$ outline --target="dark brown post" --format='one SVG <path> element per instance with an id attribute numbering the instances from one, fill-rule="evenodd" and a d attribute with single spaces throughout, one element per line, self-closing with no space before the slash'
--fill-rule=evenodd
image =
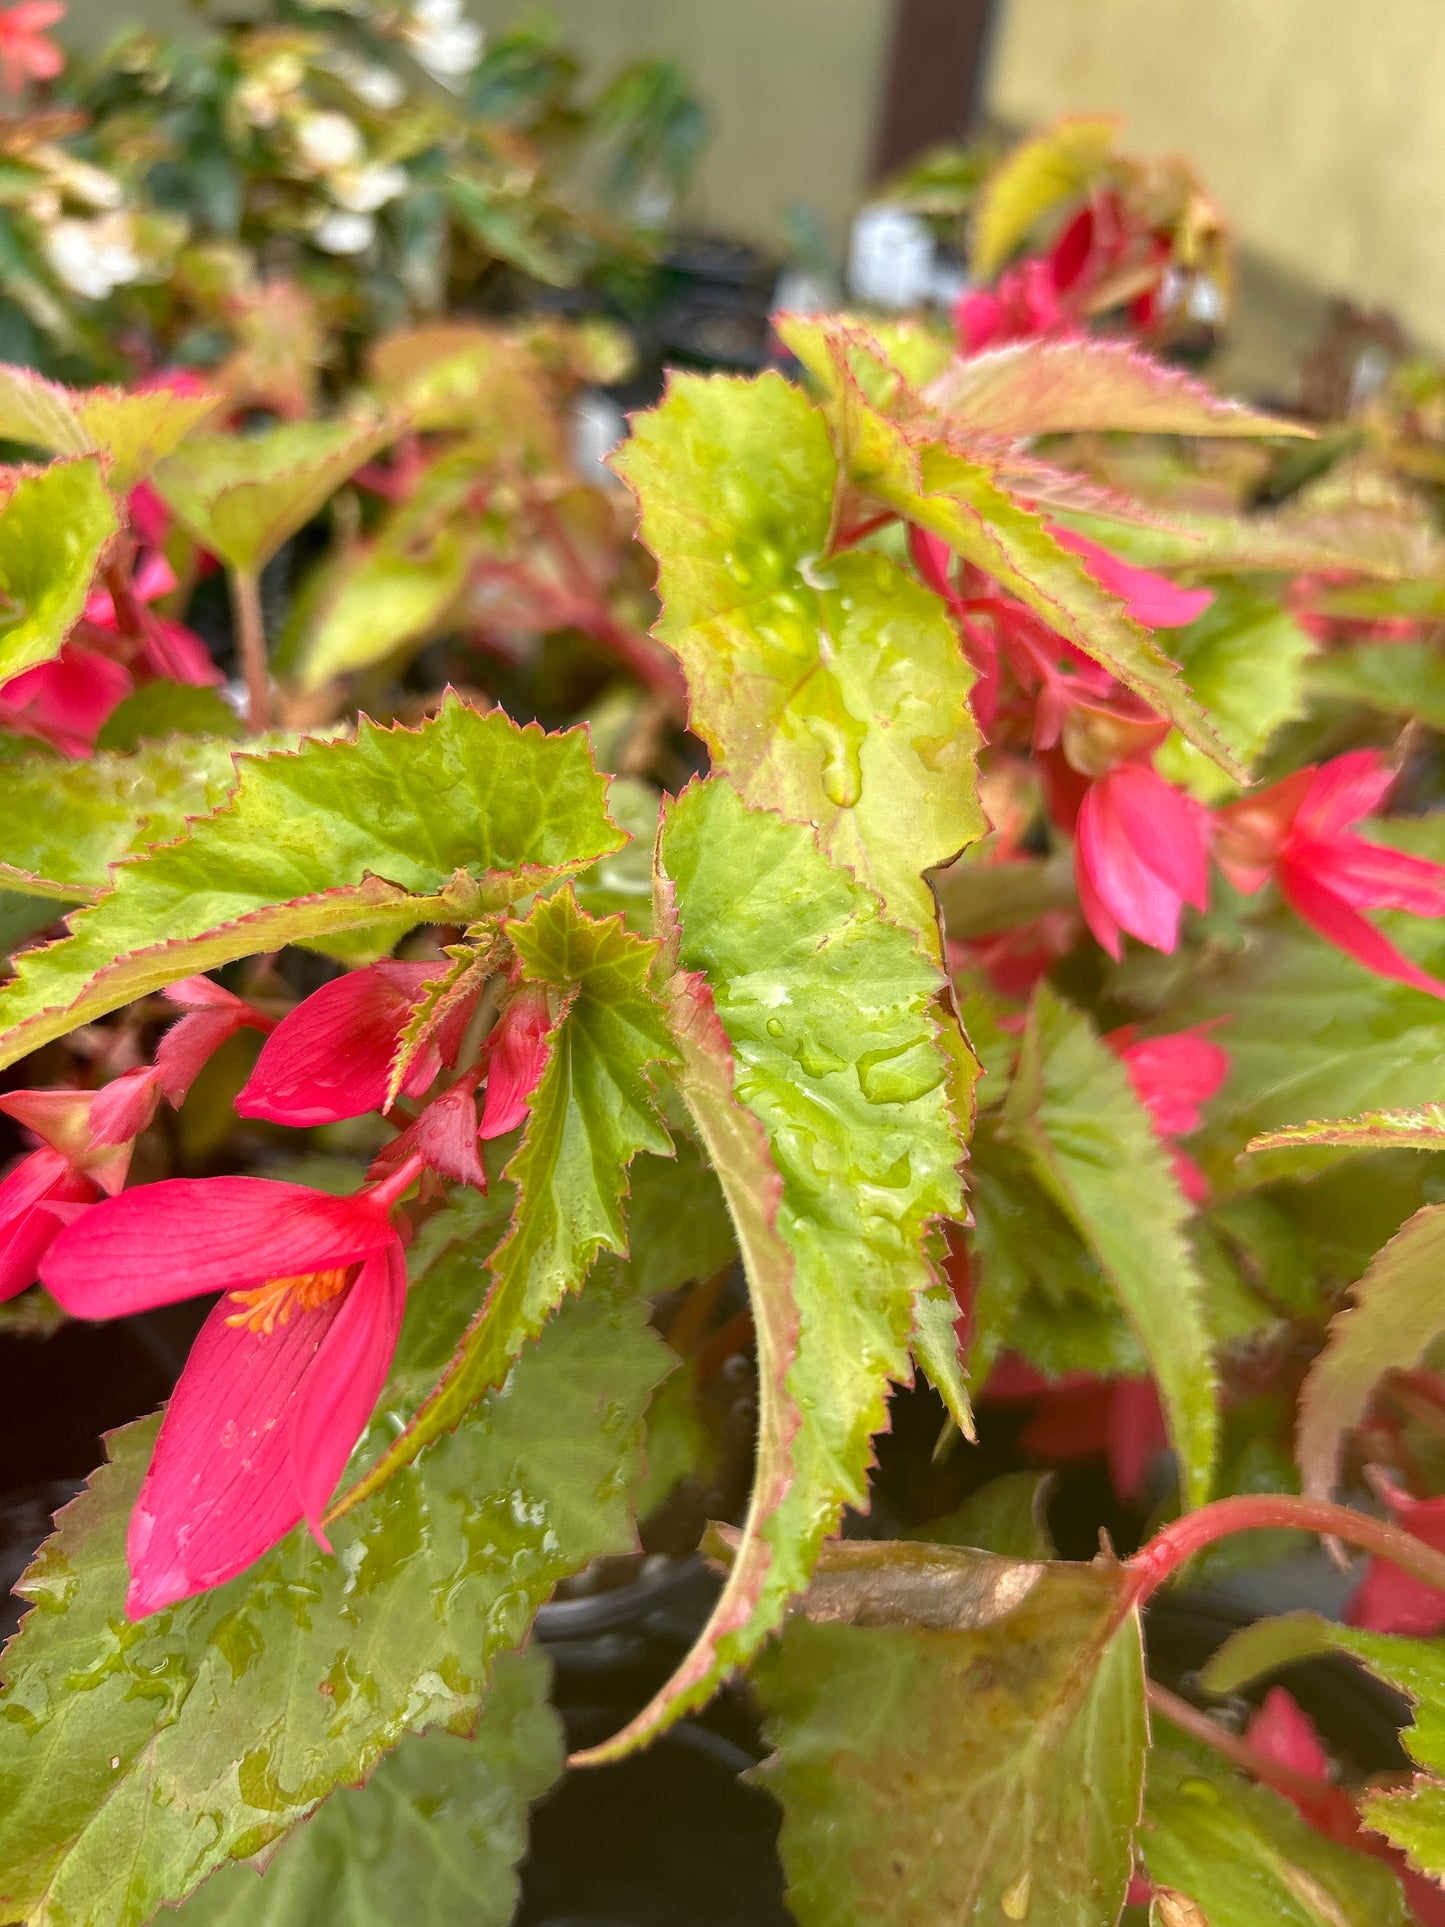
<path id="1" fill-rule="evenodd" d="M 958 137 L 967 131 L 977 109 L 992 24 L 999 0 L 894 0 L 889 68 L 882 100 L 872 177 L 880 179 L 929 146 Z"/>

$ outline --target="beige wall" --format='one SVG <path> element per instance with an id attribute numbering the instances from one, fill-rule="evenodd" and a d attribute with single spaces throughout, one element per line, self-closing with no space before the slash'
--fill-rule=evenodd
<path id="1" fill-rule="evenodd" d="M 698 216 L 764 239 L 776 235 L 779 213 L 790 202 L 805 202 L 824 215 L 839 242 L 865 180 L 887 51 L 889 0 L 548 0 L 548 10 L 564 22 L 574 42 L 605 71 L 641 54 L 669 54 L 684 64 L 714 112 L 714 137 L 698 183 Z M 471 11 L 488 27 L 507 23 L 520 12 L 516 0 L 471 0 Z"/>
<path id="2" fill-rule="evenodd" d="M 1326 290 L 1393 307 L 1421 339 L 1445 348 L 1445 0 L 1006 0 L 990 80 L 990 111 L 1009 125 L 1036 125 L 1066 110 L 1113 109 L 1124 114 L 1128 140 L 1146 150 L 1181 150 L 1197 165 L 1248 248 Z"/>

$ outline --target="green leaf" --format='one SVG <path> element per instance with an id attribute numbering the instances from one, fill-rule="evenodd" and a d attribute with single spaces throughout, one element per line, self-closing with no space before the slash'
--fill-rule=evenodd
<path id="1" fill-rule="evenodd" d="M 1013 1472 L 991 1479 L 950 1512 L 908 1533 L 909 1540 L 987 1551 L 1011 1559 L 1029 1561 L 1048 1560 L 1057 1556 L 1046 1525 L 1047 1490 L 1054 1480 L 1051 1473 Z"/>
<path id="2" fill-rule="evenodd" d="M 428 634 L 445 616 L 466 582 L 472 551 L 460 530 L 443 527 L 418 554 L 410 543 L 400 551 L 382 542 L 354 548 L 329 565 L 310 613 L 300 657 L 300 681 L 311 690 L 336 676 L 366 668 Z"/>
<path id="3" fill-rule="evenodd" d="M 914 1330 L 911 1345 L 914 1356 L 942 1400 L 951 1419 L 963 1435 L 971 1440 L 976 1435 L 960 1345 L 956 1329 L 960 1309 L 948 1284 L 940 1283 L 927 1288 L 916 1301 Z"/>
<path id="4" fill-rule="evenodd" d="M 924 933 L 935 931 L 936 912 L 922 872 L 947 862 L 984 831 L 972 765 L 978 739 L 966 701 L 973 676 L 939 601 L 881 553 L 825 556 L 837 472 L 822 414 L 776 374 L 754 380 L 674 375 L 663 405 L 640 418 L 615 464 L 639 495 L 643 538 L 657 557 L 664 612 L 657 632 L 688 673 L 693 725 L 747 802 L 815 826 L 825 854 L 876 889 L 890 915 Z"/>
<path id="5" fill-rule="evenodd" d="M 872 894 L 824 860 L 808 830 L 745 806 L 724 779 L 692 786 L 666 812 L 660 846 L 659 920 L 678 968 L 666 992 L 682 1064 L 675 1079 L 729 1203 L 748 1276 L 758 1348 L 760 1415 L 754 1488 L 738 1556 L 711 1621 L 666 1688 L 596 1759 L 618 1755 L 707 1697 L 726 1670 L 748 1660 L 808 1579 L 822 1541 L 847 1505 L 865 1505 L 871 1435 L 884 1420 L 887 1382 L 907 1374 L 907 1345 L 920 1297 L 936 1282 L 925 1253 L 929 1220 L 958 1212 L 958 1143 L 946 1099 L 946 1064 L 930 1014 L 939 976 L 908 933 L 879 917 Z"/>
<path id="6" fill-rule="evenodd" d="M 1430 642 L 1364 643 L 1319 655 L 1307 668 L 1306 683 L 1311 696 L 1365 706 L 1386 715 L 1417 719 L 1438 731 L 1445 730 L 1445 665 L 1436 646 Z"/>
<path id="7" fill-rule="evenodd" d="M 1367 1113 L 1359 1117 L 1309 1121 L 1304 1124 L 1261 1134 L 1244 1147 L 1251 1152 L 1299 1146 L 1303 1147 L 1326 1146 L 1348 1149 L 1417 1149 L 1429 1151 L 1445 1149 L 1445 1106 L 1434 1104 L 1419 1108 Z"/>
<path id="8" fill-rule="evenodd" d="M 1006 491 L 996 467 L 926 437 L 926 425 L 911 432 L 889 415 L 927 412 L 921 398 L 911 394 L 871 337 L 834 322 L 792 319 L 777 322 L 778 333 L 825 389 L 826 409 L 841 471 L 849 484 L 938 536 L 1038 614 L 1048 626 L 1114 674 L 1229 774 L 1243 778 L 1240 766 L 1180 678 L 1177 665 L 1128 614 L 1124 602 L 1097 582 L 1081 561 L 1050 534 L 1045 518 Z"/>
<path id="9" fill-rule="evenodd" d="M 629 1168 L 629 1193 L 626 1204 L 627 1255 L 615 1263 L 639 1293 L 653 1299 L 689 1281 L 707 1279 L 736 1257 L 737 1247 L 731 1219 L 718 1179 L 694 1140 L 681 1130 L 674 1132 L 674 1157 L 638 1156 Z"/>
<path id="10" fill-rule="evenodd" d="M 398 433 L 399 421 L 292 422 L 252 436 L 214 434 L 194 436 L 155 470 L 154 485 L 195 538 L 239 573 L 254 575 L 286 539 L 313 516 L 342 482 Z"/>
<path id="11" fill-rule="evenodd" d="M 1249 1784 L 1200 1747 L 1185 1751 L 1156 1741 L 1148 1756 L 1144 1825 L 1138 1838 L 1154 1886 L 1192 1899 L 1211 1927 L 1408 1927 L 1412 1919 L 1397 1879 L 1381 1862 L 1329 1840 L 1305 1823 L 1286 1799 L 1266 1787 Z"/>
<path id="12" fill-rule="evenodd" d="M 1210 1108 L 1193 1151 L 1221 1193 L 1259 1186 L 1284 1171 L 1304 1171 L 1340 1157 L 1331 1148 L 1274 1150 L 1236 1162 L 1245 1146 L 1266 1132 L 1299 1126 L 1301 1119 L 1338 1117 L 1431 1104 L 1440 1097 L 1440 1003 L 1422 992 L 1370 972 L 1282 910 L 1253 921 L 1247 945 L 1231 956 L 1212 959 L 1196 990 L 1178 1001 L 1172 1021 L 1181 1027 L 1224 1015 L 1228 1022 L 1222 1040 L 1230 1058 L 1230 1076 Z M 1401 913 L 1375 919 L 1394 943 L 1433 973 L 1445 971 L 1445 926 Z M 1408 827 L 1389 824 L 1390 840 L 1428 856 L 1442 855 L 1439 822 L 1428 818 Z"/>
<path id="13" fill-rule="evenodd" d="M 1208 709 L 1224 741 L 1246 769 L 1253 766 L 1277 729 L 1305 713 L 1305 670 L 1315 646 L 1310 637 L 1273 597 L 1247 584 L 1215 582 L 1213 604 L 1191 624 L 1172 633 L 1171 645 L 1191 690 Z M 1165 745 L 1158 764 L 1162 772 L 1212 804 L 1232 794 L 1233 785 L 1192 745 L 1174 735 Z"/>
<path id="14" fill-rule="evenodd" d="M 1407 1787 L 1369 1793 L 1362 1804 L 1362 1820 L 1401 1849 L 1419 1871 L 1436 1880 L 1445 1879 L 1445 1778 L 1445 1758 L 1445 1641 L 1407 1638 L 1344 1627 L 1306 1611 L 1260 1621 L 1233 1635 L 1208 1663 L 1201 1676 L 1207 1690 L 1228 1695 L 1263 1673 L 1327 1652 L 1347 1653 L 1413 1703 L 1416 1720 L 1400 1734 L 1407 1751 L 1428 1772 L 1416 1775 Z"/>
<path id="15" fill-rule="evenodd" d="M 243 759 L 241 779 L 228 806 L 195 824 L 185 840 L 118 868 L 108 894 L 71 917 L 69 936 L 20 960 L 14 980 L 0 991 L 0 1065 L 170 981 L 291 942 L 327 942 L 347 932 L 372 932 L 371 955 L 384 954 L 405 930 L 425 921 L 470 921 L 586 864 L 624 841 L 604 813 L 605 780 L 592 771 L 584 730 L 548 736 L 535 723 L 521 728 L 499 711 L 484 716 L 449 696 L 439 713 L 415 730 L 379 727 L 362 719 L 356 741 L 307 742 L 295 753 Z"/>
<path id="16" fill-rule="evenodd" d="M 407 1427 L 340 1502 L 346 1509 L 373 1492 L 460 1418 L 487 1389 L 502 1382 L 525 1343 L 537 1335 L 565 1294 L 579 1290 L 598 1252 L 625 1250 L 623 1205 L 629 1163 L 640 1151 L 666 1155 L 671 1140 L 656 1111 L 647 1072 L 675 1054 L 660 1004 L 647 982 L 658 945 L 627 933 L 619 916 L 599 923 L 579 910 L 569 887 L 536 903 L 526 919 L 505 925 L 528 980 L 559 992 L 563 1010 L 551 1033 L 548 1063 L 532 1097 L 520 1148 L 505 1170 L 517 1197 L 510 1231 L 493 1257 L 486 1298 L 436 1388 Z"/>
<path id="17" fill-rule="evenodd" d="M 91 457 L 56 463 L 38 473 L 21 475 L 0 507 L 0 683 L 55 657 L 82 611 L 102 552 L 119 527 L 114 504 L 102 481 L 99 463 Z"/>
<path id="18" fill-rule="evenodd" d="M 1158 362 L 1128 341 L 1082 336 L 1062 339 L 1039 338 L 1011 343 L 974 356 L 956 357 L 928 390 L 927 399 L 959 431 L 1026 439 L 1045 434 L 1118 431 L 1212 437 L 1287 436 L 1314 437 L 1308 426 L 1248 408 L 1221 396 L 1177 368 Z"/>
<path id="19" fill-rule="evenodd" d="M 1092 1249 L 1140 1339 L 1161 1395 L 1187 1504 L 1199 1504 L 1208 1496 L 1218 1428 L 1210 1336 L 1203 1312 L 1201 1281 L 1183 1228 L 1191 1212 L 1122 1064 L 1093 1033 L 1086 1019 L 1041 984 L 1031 1008 L 1016 1075 L 1002 1117 L 1009 1136 L 1026 1154 L 1037 1176 Z"/>
<path id="20" fill-rule="evenodd" d="M 261 1853 L 337 1786 L 358 1783 L 402 1736 L 442 1724 L 465 1731 L 477 1717 L 495 1656 L 517 1645 L 554 1584 L 592 1559 L 636 1546 L 626 1489 L 640 1471 L 641 1413 L 668 1360 L 638 1300 L 601 1288 L 565 1306 L 499 1390 L 373 1503 L 335 1527 L 333 1558 L 299 1532 L 230 1584 L 133 1625 L 124 1618 L 126 1520 L 155 1435 L 154 1420 L 112 1435 L 114 1462 L 99 1471 L 21 1583 L 36 1606 L 5 1653 L 0 1749 L 0 1902 L 8 1916 L 94 1927 L 141 1927 L 164 1901 L 184 1898 L 216 1865 Z M 382 1436 L 405 1416 L 417 1367 L 435 1339 L 443 1299 L 447 1345 L 468 1313 L 475 1272 L 463 1262 L 452 1274 L 432 1272 L 410 1306 L 397 1370 L 372 1427 Z"/>
<path id="21" fill-rule="evenodd" d="M 114 709 L 96 736 L 96 747 L 101 750 L 134 750 L 147 741 L 156 742 L 178 735 L 219 738 L 238 742 L 245 737 L 245 725 L 217 688 L 160 679 L 138 687 Z"/>
<path id="22" fill-rule="evenodd" d="M 1030 1927 L 1099 1927 L 1118 1918 L 1132 1866 L 1131 1835 L 1140 1808 L 1146 1733 L 1141 1639 L 1117 1568 L 1018 1563 L 981 1552 L 929 1546 L 846 1543 L 829 1548 L 812 1592 L 753 1674 L 768 1715 L 764 1733 L 777 1752 L 760 1773 L 785 1810 L 780 1841 L 791 1910 L 802 1927 L 907 1927 L 944 1920 L 965 1927 L 1027 1921 Z"/>
<path id="23" fill-rule="evenodd" d="M 1304 571 L 1343 570 L 1391 581 L 1419 574 L 1421 561 L 1413 535 L 1386 517 L 1342 511 L 1288 511 L 1237 516 L 1171 507 L 1167 521 L 1083 512 L 1064 509 L 1059 518 L 1139 567 L 1218 574 L 1240 572 L 1298 573 Z"/>
<path id="24" fill-rule="evenodd" d="M 221 741 L 153 744 L 132 755 L 99 753 L 87 761 L 67 762 L 39 754 L 0 764 L 0 880 L 13 889 L 72 903 L 99 896 L 109 880 L 109 865 L 127 855 L 179 836 L 191 818 L 204 816 L 222 804 L 238 782 L 234 751 Z"/>
<path id="25" fill-rule="evenodd" d="M 1352 1303 L 1332 1319 L 1325 1347 L 1312 1364 L 1299 1397 L 1298 1454 L 1306 1494 L 1328 1498 L 1335 1487 L 1344 1435 L 1364 1422 L 1374 1390 L 1385 1372 L 1419 1366 L 1434 1341 L 1445 1331 L 1445 1301 L 1439 1288 L 1445 1265 L 1445 1204 L 1419 1210 L 1379 1253 L 1352 1292 Z"/>
<path id="26" fill-rule="evenodd" d="M 106 479 L 115 496 L 124 496 L 218 404 L 218 394 L 184 395 L 167 386 L 133 393 L 115 387 L 75 391 L 50 382 L 28 369 L 0 366 L 0 439 L 27 444 L 61 456 L 97 454 L 107 457 Z"/>
<path id="27" fill-rule="evenodd" d="M 516 1906 L 519 1883 L 514 1869 L 527 1849 L 527 1805 L 547 1790 L 561 1771 L 564 1750 L 560 1722 L 546 1701 L 550 1668 L 540 1647 L 503 1655 L 496 1662 L 475 1734 L 470 1739 L 440 1731 L 407 1742 L 381 1762 L 363 1790 L 339 1790 L 264 1862 L 259 1888 L 253 1871 L 240 1865 L 221 1870 L 185 1903 L 180 1915 L 186 1927 L 316 1927 L 393 1927 L 402 1919 L 427 1927 L 506 1927 Z"/>
<path id="28" fill-rule="evenodd" d="M 1042 217 L 1087 191 L 1100 177 L 1113 155 L 1118 127 L 1116 116 L 1066 116 L 1034 138 L 1017 146 L 986 176 L 974 205 L 970 269 L 975 280 L 991 280 Z"/>

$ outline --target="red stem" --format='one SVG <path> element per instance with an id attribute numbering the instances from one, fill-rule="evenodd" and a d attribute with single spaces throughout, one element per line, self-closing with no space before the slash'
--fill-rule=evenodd
<path id="1" fill-rule="evenodd" d="M 371 1201 L 389 1211 L 400 1199 L 421 1174 L 426 1162 L 418 1152 L 412 1152 L 397 1166 L 396 1170 L 376 1184 L 366 1188 L 364 1195 Z"/>
<path id="2" fill-rule="evenodd" d="M 1215 1722 L 1203 1712 L 1151 1679 L 1146 1689 L 1150 1708 L 1237 1767 L 1286 1796 L 1304 1801 L 1333 1822 L 1331 1836 L 1353 1841 L 1359 1830 L 1359 1815 L 1353 1803 L 1338 1787 L 1291 1768 Z"/>
<path id="3" fill-rule="evenodd" d="M 1209 1504 L 1170 1523 L 1126 1563 L 1131 1576 L 1127 1606 L 1138 1606 L 1197 1553 L 1221 1539 L 1246 1530 L 1281 1529 L 1303 1530 L 1340 1539 L 1385 1559 L 1424 1584 L 1445 1590 L 1445 1555 L 1397 1526 L 1332 1502 L 1285 1494 L 1238 1495 Z"/>
<path id="4" fill-rule="evenodd" d="M 871 533 L 887 525 L 896 519 L 896 512 L 890 510 L 876 514 L 848 528 L 838 532 L 829 551 L 830 555 L 846 550 Z"/>

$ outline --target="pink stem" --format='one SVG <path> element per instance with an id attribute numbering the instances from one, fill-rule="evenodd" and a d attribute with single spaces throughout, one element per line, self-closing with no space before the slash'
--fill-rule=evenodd
<path id="1" fill-rule="evenodd" d="M 370 1201 L 390 1210 L 400 1199 L 421 1174 L 426 1162 L 418 1152 L 412 1152 L 388 1176 L 366 1190 L 364 1194 Z"/>
<path id="2" fill-rule="evenodd" d="M 1271 1529 L 1303 1530 L 1337 1538 L 1383 1558 L 1426 1585 L 1445 1590 L 1445 1555 L 1397 1526 L 1332 1502 L 1285 1494 L 1238 1495 L 1209 1504 L 1170 1523 L 1126 1563 L 1131 1576 L 1127 1606 L 1138 1606 L 1200 1550 L 1239 1531 Z"/>

